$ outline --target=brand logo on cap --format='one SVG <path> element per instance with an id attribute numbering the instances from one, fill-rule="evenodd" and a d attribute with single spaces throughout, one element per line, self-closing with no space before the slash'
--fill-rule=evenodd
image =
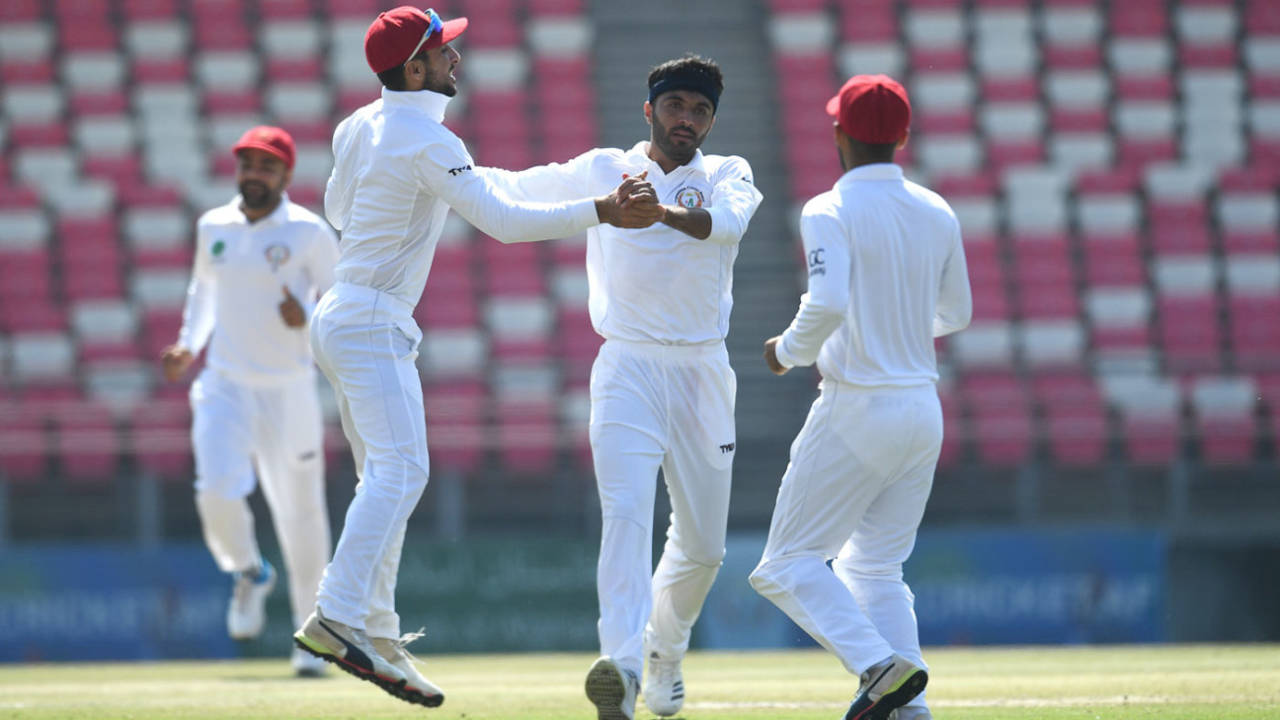
<path id="1" fill-rule="evenodd" d="M 685 186 L 678 190 L 675 197 L 676 203 L 681 206 L 687 208 L 699 208 L 703 206 L 704 202 L 704 195 L 699 189 L 689 186 Z"/>

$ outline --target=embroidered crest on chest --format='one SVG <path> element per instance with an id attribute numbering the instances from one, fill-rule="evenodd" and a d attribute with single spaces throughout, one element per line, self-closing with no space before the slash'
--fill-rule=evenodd
<path id="1" fill-rule="evenodd" d="M 688 208 L 698 208 L 704 205 L 705 199 L 702 191 L 695 187 L 686 185 L 677 190 L 675 194 L 675 202 L 679 205 Z"/>
<path id="2" fill-rule="evenodd" d="M 279 244 L 273 244 L 266 247 L 264 251 L 264 255 L 271 267 L 273 272 L 277 271 L 280 267 L 288 261 L 291 255 L 291 251 L 287 245 Z"/>

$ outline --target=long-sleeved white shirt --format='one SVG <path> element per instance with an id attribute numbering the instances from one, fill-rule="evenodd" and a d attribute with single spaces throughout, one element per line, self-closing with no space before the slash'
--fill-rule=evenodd
<path id="1" fill-rule="evenodd" d="M 241 197 L 205 213 L 198 221 L 193 276 L 190 283 L 177 345 L 197 354 L 209 343 L 207 366 L 239 382 L 258 386 L 285 382 L 314 371 L 306 328 L 287 327 L 279 311 L 286 286 L 310 316 L 317 297 L 333 283 L 333 270 L 338 257 L 337 237 L 321 217 L 289 201 L 286 194 L 274 212 L 250 224 L 240 207 Z"/>
<path id="2" fill-rule="evenodd" d="M 559 165 L 555 163 L 518 172 L 484 168 L 484 174 L 514 198 L 560 200 L 582 193 L 607 194 L 626 178 L 648 170 L 646 178 L 653 186 L 661 203 L 704 208 L 711 216 L 711 234 L 702 241 L 659 222 L 644 229 L 624 229 L 601 224 L 588 230 L 587 265 L 590 316 L 596 332 L 607 339 L 668 344 L 698 344 L 723 340 L 727 334 L 732 303 L 732 270 L 740 241 L 763 196 L 753 185 L 751 167 L 742 157 L 696 154 L 691 161 L 667 174 L 647 155 L 649 142 L 641 142 L 629 149 L 594 149 Z"/>
<path id="3" fill-rule="evenodd" d="M 449 98 L 431 91 L 397 92 L 383 89 L 381 98 L 359 109 L 340 123 L 332 140 L 335 163 L 325 191 L 326 218 L 341 232 L 341 257 L 335 272 L 338 281 L 369 287 L 395 296 L 412 307 L 420 300 L 449 207 L 486 234 L 508 243 L 570 236 L 598 223 L 594 202 L 584 191 L 573 194 L 571 203 L 516 203 L 494 191 L 480 172 L 460 139 L 441 123 Z"/>
<path id="4" fill-rule="evenodd" d="M 811 199 L 803 209 L 800 228 L 808 265 L 808 288 L 797 314 L 777 345 L 777 358 L 786 367 L 817 364 L 823 378 L 859 385 L 915 385 L 938 381 L 933 339 L 967 327 L 972 313 L 972 300 L 959 225 L 954 212 L 938 194 L 905 179 L 897 164 L 870 164 L 846 172 L 829 191 Z"/>

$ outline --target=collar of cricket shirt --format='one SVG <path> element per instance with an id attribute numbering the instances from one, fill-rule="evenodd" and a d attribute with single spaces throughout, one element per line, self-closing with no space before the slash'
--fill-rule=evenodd
<path id="1" fill-rule="evenodd" d="M 384 108 L 402 108 L 414 110 L 424 113 L 437 122 L 443 122 L 446 108 L 451 98 L 442 94 L 427 90 L 415 91 L 393 91 L 383 87 L 381 92 Z"/>
<path id="2" fill-rule="evenodd" d="M 629 154 L 638 155 L 641 169 L 648 168 L 664 176 L 672 176 L 686 169 L 693 170 L 706 176 L 706 168 L 702 151 L 698 149 L 691 160 L 687 163 L 674 169 L 669 174 L 663 173 L 659 164 L 648 156 L 650 141 L 640 141 L 630 149 Z"/>
<path id="3" fill-rule="evenodd" d="M 874 163 L 857 167 L 848 171 L 838 180 L 837 184 L 863 180 L 904 180 L 904 174 L 901 166 L 894 163 Z"/>

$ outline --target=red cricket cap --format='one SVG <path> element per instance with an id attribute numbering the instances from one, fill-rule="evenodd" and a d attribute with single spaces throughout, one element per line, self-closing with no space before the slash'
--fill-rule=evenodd
<path id="1" fill-rule="evenodd" d="M 836 95 L 829 100 L 826 106 L 827 113 L 837 118 L 837 123 L 842 131 L 851 138 L 867 143 L 876 144 L 896 143 L 903 138 L 909 128 L 911 111 L 909 99 L 905 88 L 886 74 L 856 75 L 847 80 Z"/>
<path id="2" fill-rule="evenodd" d="M 294 141 L 288 132 L 278 127 L 270 126 L 257 126 L 246 131 L 232 149 L 233 154 L 238 154 L 241 150 L 250 149 L 257 149 L 273 155 L 283 161 L 290 170 L 294 167 L 296 154 Z"/>
<path id="3" fill-rule="evenodd" d="M 367 62 L 375 74 L 402 65 L 422 50 L 438 47 L 455 39 L 467 28 L 468 20 L 464 17 L 444 22 L 431 8 L 425 11 L 411 6 L 401 6 L 381 13 L 370 25 L 365 36 L 365 51 Z"/>

